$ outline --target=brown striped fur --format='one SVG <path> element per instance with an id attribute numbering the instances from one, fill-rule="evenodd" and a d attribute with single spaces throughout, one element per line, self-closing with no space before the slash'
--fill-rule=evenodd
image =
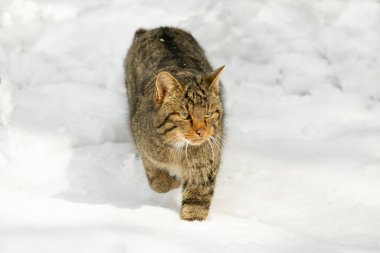
<path id="1" fill-rule="evenodd" d="M 207 216 L 214 190 L 216 177 L 220 166 L 223 129 L 223 109 L 220 91 L 219 77 L 223 67 L 213 71 L 202 49 L 192 35 L 182 30 L 168 27 L 164 27 L 151 30 L 140 29 L 136 33 L 125 60 L 125 73 L 130 115 L 130 126 L 135 145 L 142 159 L 148 180 L 152 189 L 158 192 L 166 192 L 182 185 L 183 191 L 181 218 L 187 220 L 205 220 Z"/>

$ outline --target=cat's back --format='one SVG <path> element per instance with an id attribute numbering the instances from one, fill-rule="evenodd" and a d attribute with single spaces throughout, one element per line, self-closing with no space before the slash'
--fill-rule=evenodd
<path id="1" fill-rule="evenodd" d="M 129 50 L 125 61 L 126 79 L 129 101 L 133 101 L 135 96 L 144 91 L 143 87 L 147 84 L 160 72 L 165 70 L 173 72 L 184 71 L 196 73 L 206 73 L 211 71 L 211 66 L 207 60 L 203 50 L 191 34 L 181 29 L 169 27 L 162 27 L 150 30 L 140 29 L 136 31 L 132 44 Z"/>
<path id="2" fill-rule="evenodd" d="M 175 67 L 181 69 L 188 69 L 205 72 L 210 71 L 209 64 L 204 64 L 201 62 L 208 63 L 203 50 L 191 34 L 181 29 L 169 27 L 162 27 L 149 30 L 140 29 L 136 31 L 133 43 L 128 53 L 128 59 L 137 66 L 141 65 L 155 72 L 171 67 Z"/>

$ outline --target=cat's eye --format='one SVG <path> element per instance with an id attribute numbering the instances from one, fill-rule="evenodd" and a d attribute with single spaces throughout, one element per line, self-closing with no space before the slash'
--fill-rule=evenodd
<path id="1" fill-rule="evenodd" d="M 189 118 L 189 114 L 185 112 L 180 112 L 179 115 L 180 118 L 183 119 L 188 119 Z"/>
<path id="2" fill-rule="evenodd" d="M 204 115 L 205 118 L 210 118 L 212 116 L 212 112 L 206 112 Z"/>

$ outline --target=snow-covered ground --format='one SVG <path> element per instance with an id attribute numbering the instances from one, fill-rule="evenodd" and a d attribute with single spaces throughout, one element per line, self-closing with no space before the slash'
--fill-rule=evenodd
<path id="1" fill-rule="evenodd" d="M 380 253 L 380 1 L 290 1 L 208 1 L 48 0 L 0 0 L 0 253 L 62 253 L 182 252 L 339 253 Z M 226 143 L 223 162 L 209 218 L 206 222 L 184 222 L 179 219 L 180 190 L 158 195 L 149 189 L 140 160 L 136 156 L 127 128 L 127 105 L 123 77 L 122 62 L 135 30 L 140 27 L 151 28 L 161 25 L 172 25 L 191 31 L 205 49 L 214 67 L 227 65 L 223 76 L 226 111 Z"/>

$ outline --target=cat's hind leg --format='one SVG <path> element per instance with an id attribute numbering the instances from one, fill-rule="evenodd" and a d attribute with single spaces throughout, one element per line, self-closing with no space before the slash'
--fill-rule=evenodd
<path id="1" fill-rule="evenodd" d="M 151 162 L 144 159 L 143 162 L 145 170 L 148 180 L 151 189 L 159 193 L 164 193 L 176 188 L 177 188 L 181 185 L 181 181 L 174 176 L 172 176 L 165 170 L 158 168 L 151 163 Z"/>

